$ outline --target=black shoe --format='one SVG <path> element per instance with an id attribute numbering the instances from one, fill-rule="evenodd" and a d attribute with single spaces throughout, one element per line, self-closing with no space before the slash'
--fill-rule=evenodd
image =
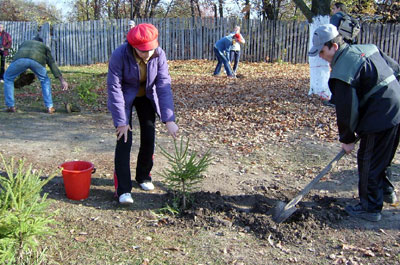
<path id="1" fill-rule="evenodd" d="M 376 222 L 380 220 L 381 218 L 381 213 L 374 213 L 365 211 L 362 207 L 361 204 L 358 204 L 354 206 L 350 205 L 345 206 L 345 210 L 350 216 L 354 217 L 359 218 L 373 222 Z"/>
<path id="2" fill-rule="evenodd" d="M 395 204 L 397 201 L 397 197 L 395 192 L 393 192 L 389 194 L 384 194 L 383 199 L 383 201 L 389 204 Z"/>
<path id="3" fill-rule="evenodd" d="M 331 100 L 324 100 L 322 101 L 323 105 L 330 107 L 335 108 L 335 105 L 334 104 L 329 101 Z"/>

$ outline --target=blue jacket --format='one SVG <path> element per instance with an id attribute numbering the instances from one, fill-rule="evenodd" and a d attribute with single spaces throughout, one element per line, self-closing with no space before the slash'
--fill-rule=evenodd
<path id="1" fill-rule="evenodd" d="M 215 47 L 216 48 L 221 52 L 223 53 L 226 52 L 229 54 L 230 48 L 232 44 L 232 39 L 233 35 L 231 36 L 229 35 L 222 38 L 216 42 Z"/>
<path id="2" fill-rule="evenodd" d="M 139 90 L 139 80 L 140 76 L 139 71 L 139 67 L 134 57 L 132 45 L 124 43 L 114 51 L 110 59 L 107 79 L 108 101 L 108 109 L 110 110 L 115 127 L 129 124 L 130 116 L 134 100 Z M 164 51 L 159 46 L 153 55 L 149 60 L 147 64 L 147 72 L 146 95 L 152 102 L 155 110 L 160 117 L 162 122 L 175 121 L 173 99 L 171 87 L 171 78 L 169 74 L 166 56 Z"/>

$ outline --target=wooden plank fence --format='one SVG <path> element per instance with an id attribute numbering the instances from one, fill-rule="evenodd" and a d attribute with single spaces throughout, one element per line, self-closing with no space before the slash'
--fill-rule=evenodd
<path id="1" fill-rule="evenodd" d="M 12 38 L 12 47 L 11 53 L 12 53 L 18 49 L 18 47 L 23 41 L 31 39 L 38 33 L 38 26 L 36 22 L 16 22 L 4 21 L 0 21 L 0 23 L 4 25 L 4 30 L 10 34 Z"/>
<path id="2" fill-rule="evenodd" d="M 241 59 L 246 61 L 257 62 L 263 61 L 272 62 L 279 61 L 295 63 L 308 63 L 308 56 L 309 26 L 307 22 L 289 21 L 271 21 L 249 20 L 229 18 L 170 18 L 160 19 L 153 18 L 149 19 L 137 19 L 135 23 L 152 23 L 159 29 L 159 45 L 164 49 L 169 60 L 209 59 L 214 60 L 213 46 L 220 38 L 230 33 L 235 25 L 241 26 L 241 32 L 247 43 L 242 46 Z M 26 39 L 32 39 L 38 32 L 51 49 L 56 61 L 60 65 L 84 65 L 107 62 L 113 51 L 120 45 L 125 42 L 128 29 L 128 19 L 107 20 L 75 22 L 52 25 L 44 24 L 39 28 L 35 22 L 2 22 L 5 26 L 6 31 L 12 35 L 14 50 Z M 363 24 L 358 43 L 371 43 L 375 44 L 395 60 L 399 62 L 400 52 L 400 24 Z"/>

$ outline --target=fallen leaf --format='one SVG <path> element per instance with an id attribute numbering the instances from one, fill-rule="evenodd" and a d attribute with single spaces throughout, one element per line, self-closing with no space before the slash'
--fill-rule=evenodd
<path id="1" fill-rule="evenodd" d="M 78 236 L 74 238 L 77 242 L 85 242 L 86 241 L 86 237 L 84 236 Z"/>

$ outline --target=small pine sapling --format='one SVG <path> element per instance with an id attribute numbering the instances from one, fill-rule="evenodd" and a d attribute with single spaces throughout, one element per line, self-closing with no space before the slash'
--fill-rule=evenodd
<path id="1" fill-rule="evenodd" d="M 189 152 L 189 140 L 188 138 L 185 144 L 182 137 L 179 144 L 174 140 L 175 153 L 170 153 L 160 146 L 162 155 L 167 158 L 170 168 L 164 169 L 161 174 L 164 178 L 168 188 L 175 192 L 178 196 L 179 201 L 183 204 L 180 210 L 185 210 L 187 207 L 187 202 L 190 196 L 190 193 L 194 191 L 196 187 L 204 178 L 203 174 L 207 169 L 211 162 L 212 158 L 209 150 L 200 158 L 197 152 Z"/>
<path id="2" fill-rule="evenodd" d="M 45 239 L 47 235 L 52 234 L 49 228 L 50 224 L 55 223 L 54 216 L 57 213 L 48 213 L 49 200 L 47 202 L 47 194 L 41 195 L 42 189 L 49 181 L 55 177 L 55 174 L 43 180 L 41 178 L 41 172 L 37 172 L 33 171 L 31 166 L 25 168 L 23 160 L 18 160 L 17 165 L 12 158 L 9 163 L 5 160 L 2 154 L 0 154 L 0 159 L 3 165 L 0 164 L 0 264 L 40 264 L 44 263 L 45 257 L 45 248 L 41 247 L 39 240 Z"/>

